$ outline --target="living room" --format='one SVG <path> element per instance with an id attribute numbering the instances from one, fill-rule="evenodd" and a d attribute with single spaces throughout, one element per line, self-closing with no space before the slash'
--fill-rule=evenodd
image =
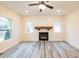
<path id="1" fill-rule="evenodd" d="M 78 58 L 79 56 L 79 35 L 79 26 L 78 28 L 79 22 L 79 1 L 0 1 L 0 57 L 7 58 L 7 57 L 12 58 L 30 58 L 62 58 L 69 58 L 67 57 L 74 58 Z M 44 10 L 39 8 L 41 4 L 45 6 Z M 48 6 L 49 4 L 49 8 Z M 35 3 L 37 4 L 34 4 Z"/>

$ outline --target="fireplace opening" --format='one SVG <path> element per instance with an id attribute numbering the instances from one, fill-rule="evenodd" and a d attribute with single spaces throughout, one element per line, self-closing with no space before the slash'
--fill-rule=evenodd
<path id="1" fill-rule="evenodd" d="M 48 32 L 39 32 L 39 41 L 45 40 L 48 41 Z"/>

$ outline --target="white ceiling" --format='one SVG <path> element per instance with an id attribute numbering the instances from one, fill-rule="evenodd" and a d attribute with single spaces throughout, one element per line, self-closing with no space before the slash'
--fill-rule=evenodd
<path id="1" fill-rule="evenodd" d="M 49 16 L 56 15 L 54 16 L 58 15 L 56 16 L 61 15 L 65 15 L 73 10 L 77 8 L 79 8 L 79 1 L 51 1 L 47 3 L 48 2 L 45 2 L 49 5 L 53 6 L 54 8 L 55 9 L 51 9 L 47 8 L 42 12 L 39 11 L 38 6 L 28 6 L 28 4 L 34 3 L 38 3 L 38 1 L 3 1 L 5 2 L 0 2 L 0 4 L 6 5 L 8 7 L 14 11 L 20 14 L 20 15 L 33 16 Z M 59 13 L 57 13 L 57 9 L 60 9 L 62 11 Z M 28 10 L 27 14 L 26 12 L 25 14 L 25 10 Z"/>

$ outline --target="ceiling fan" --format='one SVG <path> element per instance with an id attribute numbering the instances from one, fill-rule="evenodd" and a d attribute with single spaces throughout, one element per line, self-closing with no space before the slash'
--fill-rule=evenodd
<path id="1" fill-rule="evenodd" d="M 46 7 L 51 9 L 55 8 L 45 3 L 45 1 L 39 1 L 38 3 L 28 4 L 30 6 L 34 6 L 38 5 L 40 10 L 41 13 Z M 47 2 L 49 2 L 48 0 Z"/>

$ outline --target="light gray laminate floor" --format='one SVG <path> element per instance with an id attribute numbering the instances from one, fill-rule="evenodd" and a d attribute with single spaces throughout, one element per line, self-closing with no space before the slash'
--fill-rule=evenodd
<path id="1" fill-rule="evenodd" d="M 33 42 L 23 42 L 16 46 L 10 49 L 1 55 L 0 54 L 0 58 L 78 58 L 79 56 L 79 51 L 68 44 L 69 43 L 63 42 L 57 42 L 47 41 L 43 41 L 37 42 L 39 41 L 35 42 L 37 41 Z"/>

